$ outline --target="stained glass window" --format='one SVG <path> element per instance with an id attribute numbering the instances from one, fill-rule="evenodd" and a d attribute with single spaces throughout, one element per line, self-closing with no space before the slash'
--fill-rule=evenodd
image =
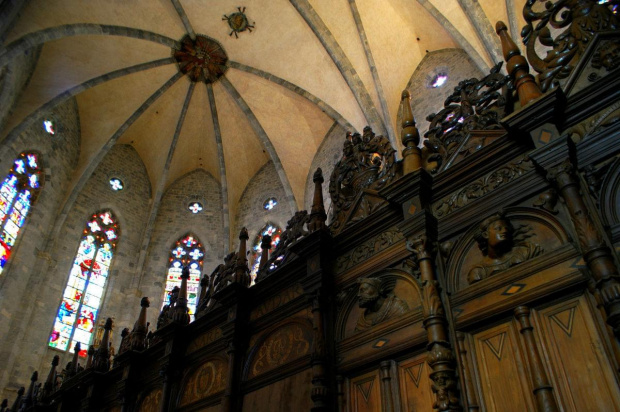
<path id="1" fill-rule="evenodd" d="M 263 204 L 263 208 L 266 210 L 272 210 L 278 203 L 276 198 L 274 197 L 270 197 L 272 198 L 268 198 Z"/>
<path id="2" fill-rule="evenodd" d="M 172 248 L 169 260 L 169 266 L 166 281 L 164 302 L 162 306 L 170 304 L 170 291 L 175 287 L 181 287 L 182 266 L 189 265 L 190 271 L 190 277 L 187 283 L 188 305 L 191 320 L 193 321 L 198 298 L 198 292 L 204 257 L 204 249 L 197 237 L 191 234 L 187 234 L 178 240 Z"/>
<path id="3" fill-rule="evenodd" d="M 434 76 L 431 82 L 431 87 L 434 88 L 438 88 L 444 85 L 448 79 L 448 78 L 447 74 L 443 73 L 441 73 Z"/>
<path id="4" fill-rule="evenodd" d="M 262 237 L 265 235 L 270 235 L 272 238 L 272 251 L 276 247 L 280 240 L 280 236 L 282 232 L 280 228 L 273 224 L 268 224 L 257 234 L 252 250 L 251 269 L 250 273 L 252 286 L 255 282 L 259 267 L 262 251 L 261 247 Z"/>
<path id="5" fill-rule="evenodd" d="M 197 202 L 193 202 L 188 205 L 189 212 L 190 210 L 193 214 L 197 214 L 204 209 L 201 203 Z"/>
<path id="6" fill-rule="evenodd" d="M 110 186 L 113 191 L 120 191 L 124 189 L 124 185 L 122 181 L 118 178 L 111 178 L 109 181 Z"/>
<path id="7" fill-rule="evenodd" d="M 73 351 L 76 342 L 81 342 L 80 356 L 86 356 L 88 347 L 96 324 L 97 315 L 104 292 L 114 249 L 117 243 L 120 233 L 117 221 L 110 210 L 104 210 L 91 216 L 85 227 L 83 234 L 60 305 L 49 341 L 49 346 L 57 349 Z"/>
<path id="8" fill-rule="evenodd" d="M 55 125 L 53 121 L 48 119 L 47 119 L 43 121 L 43 125 L 44 129 L 48 134 L 53 135 L 56 133 L 55 130 Z"/>
<path id="9" fill-rule="evenodd" d="M 41 188 L 41 169 L 38 155 L 30 152 L 20 154 L 13 164 L 12 168 L 0 187 L 0 274 L 4 270 L 16 241 L 19 231 L 23 225 L 29 211 Z"/>

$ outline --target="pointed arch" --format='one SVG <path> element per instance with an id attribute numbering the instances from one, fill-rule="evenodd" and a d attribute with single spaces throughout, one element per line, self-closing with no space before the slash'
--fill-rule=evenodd
<path id="1" fill-rule="evenodd" d="M 86 223 L 83 233 L 58 310 L 48 344 L 51 347 L 65 351 L 69 349 L 72 353 L 75 344 L 79 342 L 81 347 L 79 355 L 85 357 L 96 323 L 98 312 L 104 297 L 106 283 L 113 257 L 113 253 L 120 236 L 120 230 L 118 222 L 111 210 L 106 209 L 93 214 Z"/>
<path id="2" fill-rule="evenodd" d="M 15 160 L 11 169 L 0 187 L 0 274 L 2 274 L 10 256 L 20 230 L 24 224 L 30 209 L 40 193 L 43 180 L 41 174 L 42 170 L 39 155 L 35 152 L 28 151 L 20 154 Z"/>
<path id="3" fill-rule="evenodd" d="M 190 277 L 187 283 L 188 308 L 191 320 L 193 321 L 198 299 L 198 290 L 204 261 L 205 251 L 203 245 L 197 236 L 190 232 L 179 238 L 171 248 L 165 286 L 165 294 L 162 306 L 170 305 L 170 299 L 173 289 L 181 286 L 181 275 L 183 267 L 189 265 L 190 271 Z"/>
<path id="4" fill-rule="evenodd" d="M 267 223 L 256 235 L 252 244 L 251 255 L 250 261 L 251 265 L 250 269 L 251 283 L 253 286 L 258 272 L 262 250 L 261 245 L 263 236 L 268 235 L 272 237 L 271 250 L 273 250 L 279 243 L 282 230 L 279 226 L 273 223 Z"/>

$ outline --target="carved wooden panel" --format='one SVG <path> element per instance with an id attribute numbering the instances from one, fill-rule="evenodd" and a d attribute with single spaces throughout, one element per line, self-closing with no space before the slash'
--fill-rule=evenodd
<path id="1" fill-rule="evenodd" d="M 190 354 L 219 339 L 222 337 L 222 332 L 220 328 L 216 327 L 200 335 L 189 344 L 186 353 Z"/>
<path id="2" fill-rule="evenodd" d="M 208 397 L 224 390 L 226 386 L 227 377 L 228 363 L 221 359 L 210 359 L 195 369 L 188 375 L 182 388 L 179 402 L 179 406 L 184 406 Z"/>
<path id="3" fill-rule="evenodd" d="M 429 374 L 430 370 L 426 360 L 427 355 L 425 353 L 413 358 L 399 363 L 399 387 L 402 409 L 405 412 L 428 411 L 433 411 L 433 406 L 434 396 L 432 392 Z"/>
<path id="4" fill-rule="evenodd" d="M 277 295 L 270 298 L 266 300 L 255 308 L 250 315 L 250 320 L 255 320 L 273 311 L 283 305 L 287 303 L 300 296 L 304 292 L 300 284 L 296 284 L 286 289 Z"/>
<path id="5" fill-rule="evenodd" d="M 139 407 L 137 409 L 138 412 L 160 412 L 160 404 L 162 396 L 162 390 L 163 389 L 159 388 L 151 390 L 147 395 L 143 397 L 139 403 Z"/>
<path id="6" fill-rule="evenodd" d="M 312 330 L 310 325 L 299 322 L 288 322 L 268 334 L 258 346 L 252 350 L 251 359 L 247 373 L 247 378 L 250 379 L 309 354 L 312 344 Z"/>
<path id="7" fill-rule="evenodd" d="M 533 396 L 527 378 L 526 361 L 521 352 L 518 341 L 518 333 L 510 321 L 474 335 L 475 349 L 475 358 L 479 380 L 479 385 L 483 403 L 488 411 L 509 412 L 535 411 Z"/>
<path id="8" fill-rule="evenodd" d="M 542 336 L 543 348 L 552 370 L 552 385 L 558 394 L 557 398 L 563 405 L 567 411 L 605 411 L 620 410 L 620 391 L 611 366 L 611 361 L 606 352 L 600 335 L 585 297 L 583 296 L 542 310 L 536 315 L 539 325 L 539 332 Z"/>
<path id="9" fill-rule="evenodd" d="M 280 380 L 257 390 L 246 394 L 243 400 L 242 412 L 263 412 L 286 411 L 309 411 L 312 406 L 311 394 L 310 393 L 312 386 L 312 373 L 310 369 L 304 371 Z"/>
<path id="10" fill-rule="evenodd" d="M 378 369 L 374 371 L 360 376 L 349 379 L 349 393 L 348 397 L 349 405 L 348 412 L 380 412 L 382 403 L 381 396 L 381 386 Z"/>
<path id="11" fill-rule="evenodd" d="M 480 225 L 485 219 L 491 217 L 493 213 L 481 217 L 480 221 L 472 222 L 472 226 L 457 243 L 448 263 L 448 292 L 455 292 L 467 288 L 470 284 L 483 283 L 489 279 L 499 275 L 506 270 L 555 250 L 568 241 L 568 236 L 560 223 L 551 213 L 542 210 L 518 207 L 505 210 L 505 221 L 511 224 L 510 237 L 513 243 L 511 250 L 498 260 L 504 263 L 494 267 L 486 262 L 489 258 L 485 256 L 475 238 L 479 231 Z M 474 276 L 474 272 L 479 271 L 482 266 L 488 274 L 481 280 L 475 280 L 479 277 Z"/>

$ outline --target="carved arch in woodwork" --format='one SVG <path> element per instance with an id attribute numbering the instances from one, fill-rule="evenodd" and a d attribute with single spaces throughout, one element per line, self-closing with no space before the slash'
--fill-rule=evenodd
<path id="1" fill-rule="evenodd" d="M 529 236 L 525 241 L 544 247 L 543 255 L 558 248 L 570 240 L 570 237 L 558 219 L 545 210 L 522 207 L 510 207 L 502 210 L 515 228 L 524 225 L 529 226 Z M 474 222 L 456 243 L 448 259 L 446 277 L 446 288 L 448 293 L 453 293 L 466 288 L 470 286 L 467 279 L 470 269 L 484 258 L 475 239 L 475 235 L 481 222 L 485 219 L 498 211 L 490 211 L 478 221 Z"/>
<path id="2" fill-rule="evenodd" d="M 160 410 L 160 406 L 163 390 L 161 386 L 150 386 L 145 390 L 141 392 L 137 399 L 136 405 L 137 405 L 136 412 L 155 412 Z"/>
<path id="3" fill-rule="evenodd" d="M 377 278 L 381 280 L 381 288 L 384 292 L 393 294 L 398 298 L 406 303 L 408 307 L 408 314 L 422 311 L 422 292 L 417 280 L 409 273 L 400 269 L 384 269 L 373 274 L 359 276 L 366 278 Z M 357 296 L 359 286 L 356 280 L 354 283 L 342 289 L 338 296 L 339 307 L 335 327 L 335 331 L 336 339 L 340 341 L 357 333 L 355 329 L 358 319 L 365 311 L 357 306 L 358 301 Z M 373 328 L 381 324 L 376 324 Z"/>
<path id="4" fill-rule="evenodd" d="M 184 372 L 177 401 L 177 407 L 184 407 L 223 392 L 226 387 L 228 371 L 228 360 L 226 356 L 220 355 L 209 357 L 198 365 L 188 367 Z"/>
<path id="5" fill-rule="evenodd" d="M 602 183 L 600 194 L 600 207 L 604 225 L 610 229 L 613 237 L 613 227 L 620 225 L 620 159 L 617 159 L 610 167 Z M 613 239 L 614 243 L 617 239 Z"/>
<path id="6" fill-rule="evenodd" d="M 243 372 L 243 379 L 248 380 L 291 364 L 295 361 L 311 354 L 313 343 L 313 329 L 312 322 L 308 319 L 296 317 L 289 319 L 270 328 L 257 337 L 250 339 L 250 347 L 247 360 Z"/>

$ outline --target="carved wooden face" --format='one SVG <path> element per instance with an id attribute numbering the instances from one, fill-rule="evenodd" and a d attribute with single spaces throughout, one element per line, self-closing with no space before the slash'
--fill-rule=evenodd
<path id="1" fill-rule="evenodd" d="M 358 298 L 358 306 L 361 308 L 367 308 L 372 306 L 376 302 L 379 297 L 379 292 L 378 288 L 369 283 L 363 282 L 360 285 L 357 296 Z"/>
<path id="2" fill-rule="evenodd" d="M 489 249 L 494 249 L 503 244 L 510 243 L 512 242 L 512 234 L 509 223 L 501 218 L 490 223 L 486 232 L 483 236 L 487 239 Z"/>

